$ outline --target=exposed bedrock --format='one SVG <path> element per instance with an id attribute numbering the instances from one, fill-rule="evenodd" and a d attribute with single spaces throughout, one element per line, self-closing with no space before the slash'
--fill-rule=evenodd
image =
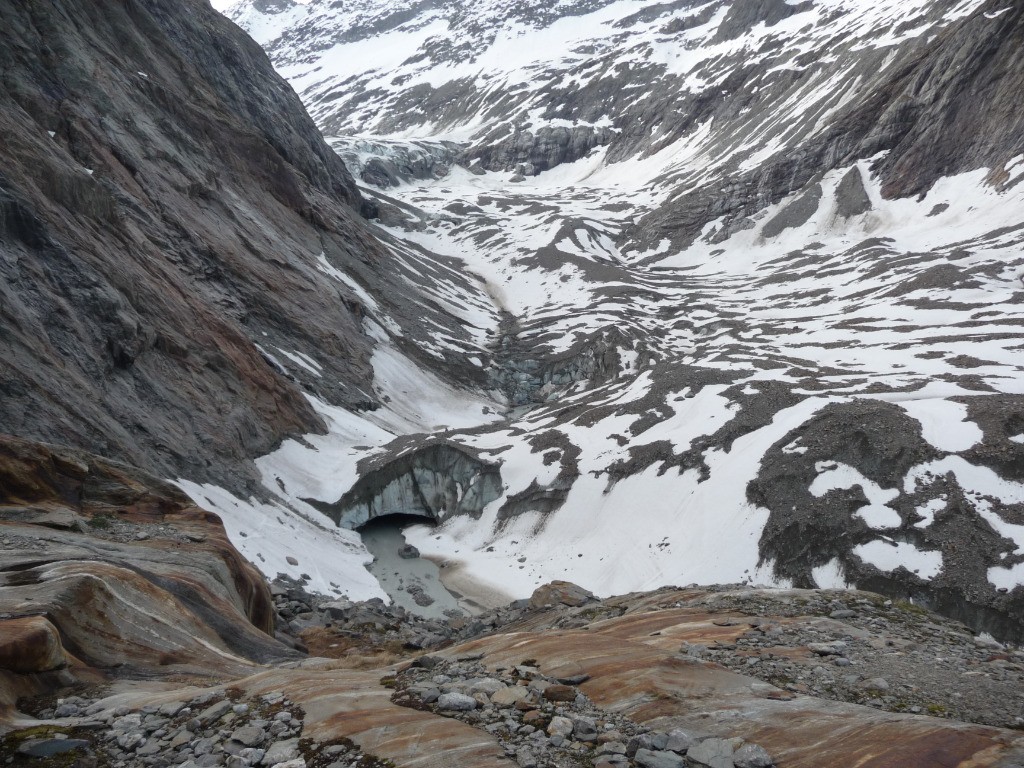
<path id="1" fill-rule="evenodd" d="M 0 355 L 0 424 L 7 433 L 86 449 L 167 476 L 216 482 L 238 490 L 259 483 L 249 459 L 272 450 L 285 436 L 320 431 L 324 425 L 304 396 L 304 390 L 347 407 L 364 407 L 372 376 L 371 342 L 362 331 L 364 307 L 355 291 L 324 274 L 323 262 L 364 279 L 385 251 L 369 234 L 359 213 L 364 204 L 342 160 L 327 146 L 291 88 L 275 72 L 261 48 L 203 1 L 155 0 L 102 4 L 74 0 L 64 3 L 0 2 L 5 27 L 0 46 L 0 124 L 4 162 L 0 178 Z M 304 353 L 321 365 L 318 376 L 297 365 L 287 371 L 270 360 Z"/>
<path id="2" fill-rule="evenodd" d="M 1021 562 L 1016 543 L 998 533 L 1000 524 L 1020 522 L 1020 505 L 1006 504 L 970 485 L 970 472 L 989 463 L 997 473 L 1002 466 L 1020 464 L 1022 447 L 1002 435 L 990 437 L 969 451 L 954 455 L 937 449 L 922 437 L 920 423 L 894 404 L 859 401 L 831 405 L 773 446 L 765 456 L 758 477 L 747 486 L 748 500 L 771 511 L 759 545 L 762 561 L 775 563 L 776 574 L 800 586 L 818 586 L 815 571 L 841 574 L 846 583 L 899 598 L 911 598 L 977 629 L 1014 642 L 1024 641 L 1024 586 L 1000 591 L 989 581 L 989 570 Z M 1003 433 L 1002 422 L 1019 418 L 1019 407 L 1009 398 L 975 398 L 974 412 L 985 413 L 991 428 Z"/>
<path id="3" fill-rule="evenodd" d="M 612 129 L 605 127 L 573 126 L 542 126 L 534 131 L 515 129 L 511 135 L 493 142 L 486 139 L 466 151 L 462 159 L 463 163 L 471 166 L 476 165 L 486 170 L 497 171 L 514 171 L 525 176 L 532 176 L 565 163 L 573 162 L 587 156 L 595 147 L 607 145 L 616 134 Z"/>
<path id="4" fill-rule="evenodd" d="M 373 458 L 371 467 L 361 472 L 360 478 L 347 493 L 333 504 L 310 499 L 305 500 L 328 516 L 340 527 L 354 529 L 375 518 L 391 514 L 415 515 L 437 523 L 455 515 L 468 515 L 477 519 L 486 505 L 499 497 L 503 489 L 498 466 L 480 460 L 464 449 L 445 443 L 434 443 L 391 459 Z"/>
<path id="5" fill-rule="evenodd" d="M 952 26 L 894 69 L 865 69 L 864 76 L 875 79 L 870 93 L 833 117 L 827 129 L 748 172 L 733 174 L 711 189 L 698 189 L 677 198 L 641 221 L 638 233 L 648 243 L 668 237 L 679 243 L 691 242 L 708 222 L 722 217 L 724 231 L 734 231 L 739 221 L 816 182 L 824 171 L 847 166 L 860 159 L 877 158 L 871 169 L 883 179 L 882 196 L 892 198 L 924 194 L 942 177 L 986 167 L 992 169 L 992 182 L 1001 183 L 1008 178 L 1004 166 L 1024 150 L 1024 117 L 1013 112 L 1014 95 L 1024 88 L 1024 6 L 988 3 L 958 25 Z M 729 106 L 698 98 L 685 113 L 693 119 L 707 119 Z M 736 87 L 741 86 L 747 76 L 738 70 Z"/>
<path id="6" fill-rule="evenodd" d="M 0 436 L 0 620 L 0 681 L 25 690 L 32 689 L 20 676 L 53 672 L 67 665 L 73 675 L 86 668 L 115 675 L 169 676 L 244 673 L 258 663 L 291 658 L 294 654 L 274 639 L 274 606 L 266 581 L 231 545 L 218 517 L 198 508 L 174 486 L 134 469 L 81 452 Z M 50 682 L 67 684 L 66 674 Z"/>

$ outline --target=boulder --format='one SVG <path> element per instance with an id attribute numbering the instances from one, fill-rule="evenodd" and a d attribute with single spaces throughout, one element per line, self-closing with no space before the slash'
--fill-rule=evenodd
<path id="1" fill-rule="evenodd" d="M 491 702 L 498 706 L 505 707 L 509 707 L 514 705 L 518 702 L 526 700 L 529 696 L 529 691 L 523 686 L 510 686 L 497 691 L 491 695 Z"/>
<path id="2" fill-rule="evenodd" d="M 472 697 L 464 694 L 452 692 L 453 693 L 445 693 L 440 696 L 437 702 L 439 709 L 450 711 L 469 711 L 474 709 L 478 706 L 478 702 Z"/>
<path id="3" fill-rule="evenodd" d="M 577 695 L 575 689 L 570 686 L 557 684 L 551 685 L 545 688 L 542 695 L 546 700 L 558 702 L 569 702 L 574 701 Z"/>
<path id="4" fill-rule="evenodd" d="M 595 595 L 587 590 L 573 583 L 564 581 L 553 581 L 536 589 L 529 600 L 529 608 L 543 608 L 549 606 L 562 605 L 572 607 L 578 607 L 597 599 Z"/>
<path id="5" fill-rule="evenodd" d="M 639 749 L 634 758 L 635 763 L 643 768 L 684 768 L 686 762 L 684 758 L 673 752 L 661 751 L 656 751 L 645 749 Z"/>
<path id="6" fill-rule="evenodd" d="M 35 673 L 55 670 L 66 665 L 65 655 L 57 629 L 42 615 L 0 621 L 0 668 L 18 673 Z"/>
<path id="7" fill-rule="evenodd" d="M 770 755 L 764 748 L 754 744 L 745 744 L 737 750 L 733 756 L 733 762 L 736 768 L 770 768 L 775 764 Z"/>
<path id="8" fill-rule="evenodd" d="M 706 768 L 734 768 L 733 756 L 735 748 L 732 740 L 716 738 L 708 738 L 688 750 L 687 755 L 690 761 Z"/>

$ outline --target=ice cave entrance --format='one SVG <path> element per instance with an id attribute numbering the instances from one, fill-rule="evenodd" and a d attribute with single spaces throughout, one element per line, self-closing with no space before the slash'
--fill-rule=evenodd
<path id="1" fill-rule="evenodd" d="M 424 558 L 406 541 L 404 530 L 413 525 L 437 525 L 433 517 L 420 514 L 393 513 L 375 516 L 356 529 L 374 560 L 367 568 L 372 573 L 395 604 L 414 614 L 428 618 L 443 618 L 455 612 L 462 614 L 466 613 L 455 594 L 449 591 L 442 583 L 439 566 L 431 560 Z"/>

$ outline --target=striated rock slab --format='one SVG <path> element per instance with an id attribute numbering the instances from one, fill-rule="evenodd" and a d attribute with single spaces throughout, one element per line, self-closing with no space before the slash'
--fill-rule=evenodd
<path id="1" fill-rule="evenodd" d="M 175 487 L 130 468 L 83 453 L 4 437 L 0 439 L 0 613 L 5 621 L 3 667 L 19 672 L 43 671 L 62 664 L 61 639 L 74 664 L 114 671 L 120 676 L 190 674 L 218 677 L 250 671 L 255 663 L 295 656 L 272 638 L 274 615 L 269 589 L 256 570 L 232 548 L 217 517 L 196 507 Z"/>

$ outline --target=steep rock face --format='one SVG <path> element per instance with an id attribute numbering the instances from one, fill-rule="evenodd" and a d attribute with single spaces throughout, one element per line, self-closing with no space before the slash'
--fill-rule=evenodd
<path id="1" fill-rule="evenodd" d="M 354 407 L 369 406 L 370 342 L 362 333 L 363 304 L 350 287 L 324 276 L 324 264 L 373 263 L 383 253 L 358 216 L 363 203 L 340 159 L 325 145 L 292 90 L 273 72 L 262 50 L 205 3 L 149 0 L 126 3 L 4 3 L 0 111 L 5 160 L 0 179 L 0 351 L 6 367 L 0 386 L 0 421 L 7 432 L 87 448 L 169 476 L 190 476 L 244 488 L 254 474 L 243 460 L 267 452 L 286 434 L 321 430 L 323 423 L 302 395 L 303 389 Z M 286 355 L 308 355 L 316 364 L 281 366 Z"/>
<path id="2" fill-rule="evenodd" d="M 614 135 L 610 129 L 579 126 L 541 126 L 536 132 L 515 130 L 507 138 L 495 139 L 483 139 L 482 146 L 470 148 L 464 155 L 463 162 L 493 171 L 515 171 L 524 175 L 536 175 L 564 163 L 573 162 L 587 156 L 593 149 L 608 144 Z"/>
<path id="3" fill-rule="evenodd" d="M 651 244 L 666 236 L 683 243 L 691 242 L 711 220 L 722 217 L 725 232 L 744 228 L 745 218 L 816 181 L 822 173 L 865 159 L 875 159 L 871 169 L 881 178 L 881 195 L 891 198 L 926 194 L 939 179 L 981 168 L 991 169 L 991 180 L 998 185 L 1010 178 L 1006 167 L 1024 151 L 1024 123 L 1009 105 L 1024 83 L 1024 9 L 993 2 L 984 4 L 961 23 L 947 29 L 893 66 L 884 67 L 869 80 L 871 87 L 858 101 L 834 114 L 821 134 L 794 146 L 748 173 L 727 175 L 713 193 L 708 189 L 693 190 L 655 211 L 639 223 L 638 237 Z"/>
<path id="4" fill-rule="evenodd" d="M 259 573 L 233 549 L 217 517 L 196 507 L 177 488 L 136 470 L 81 452 L 4 437 L 0 441 L 0 616 L 25 623 L 44 616 L 60 635 L 55 649 L 40 641 L 38 651 L 47 650 L 44 661 L 66 655 L 73 668 L 89 667 L 124 675 L 163 676 L 187 673 L 211 676 L 248 670 L 256 663 L 289 658 L 292 652 L 273 639 L 274 613 L 269 589 Z M 25 669 L 29 654 L 4 654 L 3 667 L 13 673 L 37 672 L 60 664 L 32 662 L 35 668 Z M 47 622 L 33 628 L 42 640 L 50 635 Z"/>

